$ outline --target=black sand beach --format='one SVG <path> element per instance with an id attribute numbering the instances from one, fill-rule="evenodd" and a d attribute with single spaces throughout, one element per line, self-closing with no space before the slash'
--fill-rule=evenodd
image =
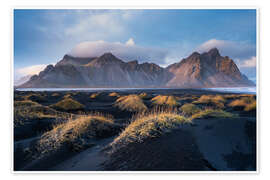
<path id="1" fill-rule="evenodd" d="M 196 171 L 239 171 L 256 170 L 256 95 L 247 94 L 227 93 L 196 89 L 136 89 L 123 91 L 112 91 L 108 90 L 92 92 L 86 91 L 14 91 L 14 171 L 102 171 L 106 170 L 113 171 Z M 117 138 L 129 135 L 127 129 L 136 123 L 136 117 L 149 116 L 153 111 L 157 114 L 172 113 L 184 119 L 183 123 L 167 127 L 163 129 L 158 127 L 141 138 L 137 131 L 138 138 L 132 136 L 132 141 L 117 141 Z M 83 129 L 83 133 L 79 132 L 75 136 L 72 132 L 82 130 L 75 122 L 88 117 L 98 121 L 91 121 L 91 131 Z M 60 143 L 55 137 L 63 139 Z"/>

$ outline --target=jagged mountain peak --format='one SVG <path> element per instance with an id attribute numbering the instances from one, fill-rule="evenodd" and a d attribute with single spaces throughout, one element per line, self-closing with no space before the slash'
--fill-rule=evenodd
<path id="1" fill-rule="evenodd" d="M 231 86 L 229 87 L 238 86 L 249 86 L 254 84 L 242 76 L 242 75 L 236 64 L 228 56 L 222 57 L 219 52 L 218 48 L 213 48 L 208 51 L 201 54 L 196 52 L 192 53 L 189 57 L 179 62 L 167 67 L 167 70 L 174 74 L 174 78 L 169 81 L 168 85 L 172 86 L 193 87 L 222 87 Z"/>
<path id="2" fill-rule="evenodd" d="M 193 52 L 187 59 L 194 58 L 198 58 L 200 55 L 201 54 L 197 52 Z"/>
<path id="3" fill-rule="evenodd" d="M 70 55 L 66 54 L 56 65 L 56 66 L 67 65 L 75 65 L 75 66 L 88 64 L 89 63 L 97 57 L 86 57 L 88 58 L 82 57 L 84 58 L 80 57 L 74 57 Z"/>
<path id="4" fill-rule="evenodd" d="M 111 53 L 109 52 L 107 53 L 105 53 L 99 57 L 94 59 L 94 60 L 87 64 L 86 66 L 90 66 L 101 67 L 111 65 L 117 65 L 124 64 L 125 62 L 119 59 Z"/>
<path id="5" fill-rule="evenodd" d="M 98 58 L 108 58 L 108 59 L 112 58 L 116 58 L 116 56 L 114 56 L 111 52 L 107 52 L 105 53 Z"/>
<path id="6" fill-rule="evenodd" d="M 110 52 L 106 52 L 108 53 L 105 53 L 98 58 L 99 61 L 103 61 L 114 62 L 123 62 L 123 61 L 119 59 L 111 53 Z"/>
<path id="7" fill-rule="evenodd" d="M 211 49 L 206 53 L 212 57 L 219 57 L 220 55 L 219 50 L 217 48 L 213 48 Z"/>

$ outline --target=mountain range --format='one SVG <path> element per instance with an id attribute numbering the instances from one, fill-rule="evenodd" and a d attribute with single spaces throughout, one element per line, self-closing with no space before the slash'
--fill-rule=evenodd
<path id="1" fill-rule="evenodd" d="M 165 68 L 161 67 L 157 64 L 145 62 L 140 64 L 137 60 L 126 62 L 116 57 L 110 53 L 106 53 L 99 57 L 91 57 L 87 58 L 73 57 L 69 55 L 65 55 L 55 66 L 49 65 L 37 75 L 32 76 L 29 80 L 18 87 L 21 88 L 68 88 L 91 87 L 159 87 L 197 88 L 220 87 L 237 87 L 252 86 L 256 85 L 240 72 L 240 71 L 234 61 L 227 56 L 221 56 L 217 48 L 213 48 L 207 52 L 201 54 L 197 52 L 192 53 L 189 57 L 182 59 L 180 62 L 172 64 Z"/>

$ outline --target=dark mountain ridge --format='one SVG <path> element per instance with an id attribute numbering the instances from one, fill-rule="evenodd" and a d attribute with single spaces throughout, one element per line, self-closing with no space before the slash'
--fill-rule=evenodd
<path id="1" fill-rule="evenodd" d="M 227 56 L 223 57 L 220 55 L 218 49 L 214 48 L 207 52 L 200 54 L 197 52 L 192 53 L 190 56 L 165 68 L 163 68 L 153 63 L 145 63 L 139 64 L 137 60 L 125 62 L 110 53 L 106 53 L 99 57 L 79 58 L 66 55 L 55 66 L 49 65 L 37 75 L 32 76 L 29 81 L 19 86 L 21 88 L 43 88 L 86 87 L 169 87 L 192 88 L 215 87 L 228 87 L 251 86 L 255 84 L 246 78 L 246 76 L 242 75 L 236 64 Z"/>

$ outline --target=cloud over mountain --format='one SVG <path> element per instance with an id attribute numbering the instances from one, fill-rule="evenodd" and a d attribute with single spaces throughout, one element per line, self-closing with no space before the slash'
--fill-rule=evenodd
<path id="1" fill-rule="evenodd" d="M 164 60 L 168 53 L 169 52 L 165 49 L 149 47 L 144 47 L 136 45 L 133 39 L 131 38 L 125 43 L 116 42 L 96 41 L 88 41 L 80 43 L 73 48 L 68 54 L 75 57 L 98 57 L 107 52 L 109 52 L 122 59 L 126 61 L 135 60 L 137 60 L 141 62 L 152 61 L 156 63 L 160 64 L 164 63 Z"/>
<path id="2" fill-rule="evenodd" d="M 257 57 L 253 56 L 251 58 L 244 60 L 239 64 L 240 67 L 249 68 L 256 67 L 256 58 Z"/>
<path id="3" fill-rule="evenodd" d="M 256 46 L 248 43 L 246 42 L 240 42 L 223 40 L 211 39 L 201 44 L 197 49 L 197 51 L 201 52 L 205 52 L 215 47 L 219 49 L 221 53 L 222 54 L 230 56 L 230 57 L 240 59 L 240 60 L 249 58 L 253 56 L 256 56 Z"/>
<path id="4" fill-rule="evenodd" d="M 44 69 L 47 65 L 48 64 L 42 64 L 38 65 L 28 66 L 23 68 L 17 69 L 17 73 L 21 75 L 22 76 L 33 75 L 37 74 Z"/>

